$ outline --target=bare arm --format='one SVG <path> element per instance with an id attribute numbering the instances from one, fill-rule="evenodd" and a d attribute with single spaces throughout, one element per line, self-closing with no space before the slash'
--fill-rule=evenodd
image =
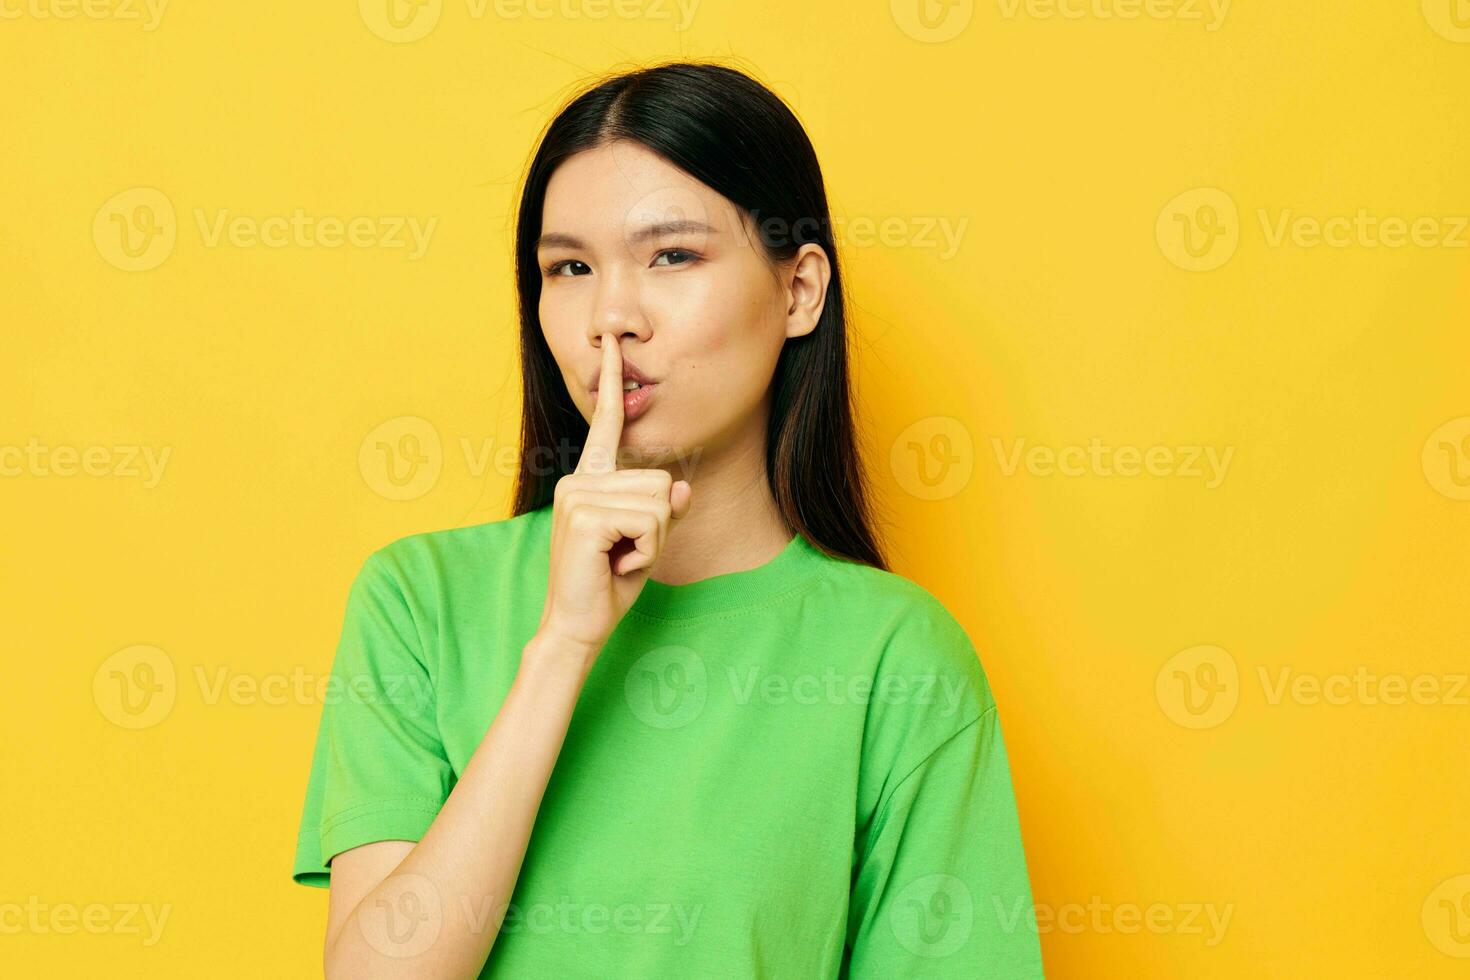
<path id="1" fill-rule="evenodd" d="M 419 842 L 381 841 L 342 852 L 332 862 L 324 969 L 326 978 L 432 978 L 440 980 L 477 977 L 491 950 L 517 879 L 549 777 L 560 752 L 580 690 L 597 653 L 539 632 L 529 643 L 505 701 L 429 829 Z"/>
<path id="2" fill-rule="evenodd" d="M 615 333 L 602 334 L 602 368 L 587 443 L 575 472 L 559 479 L 555 489 L 547 594 L 538 631 L 524 650 L 515 680 L 492 725 L 420 842 L 381 841 L 344 852 L 333 859 L 324 968 L 327 980 L 387 977 L 432 980 L 468 980 L 479 974 L 496 938 L 519 873 L 550 774 L 564 742 L 580 690 L 607 639 L 640 594 L 669 534 L 671 521 L 683 518 L 691 503 L 693 489 L 664 470 L 616 469 L 623 419 L 621 353 Z M 614 548 L 626 539 L 635 546 L 614 556 Z"/>

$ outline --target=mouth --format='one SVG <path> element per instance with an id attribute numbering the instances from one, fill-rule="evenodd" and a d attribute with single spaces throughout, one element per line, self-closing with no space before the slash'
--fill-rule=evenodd
<path id="1" fill-rule="evenodd" d="M 658 379 L 654 379 L 645 374 L 632 360 L 624 356 L 622 360 L 622 370 L 623 388 L 625 392 L 636 390 L 643 387 L 650 387 L 656 385 Z M 588 387 L 589 392 L 595 397 L 598 391 L 600 376 L 600 370 L 589 378 Z"/>
<path id="2" fill-rule="evenodd" d="M 655 386 L 656 382 L 642 382 L 629 378 L 625 378 L 623 384 L 623 390 L 625 393 L 639 390 L 642 388 Z M 589 390 L 592 395 L 596 396 L 599 391 L 598 385 L 593 385 Z"/>
<path id="3" fill-rule="evenodd" d="M 622 393 L 623 397 L 624 421 L 629 423 L 644 413 L 654 393 L 660 386 L 657 382 L 640 383 L 631 379 L 625 379 Z M 593 388 L 591 392 L 595 404 L 599 396 L 599 389 Z"/>
<path id="4" fill-rule="evenodd" d="M 621 358 L 622 380 L 622 392 L 625 422 L 630 422 L 645 412 L 650 400 L 660 387 L 659 380 L 646 375 L 636 363 L 625 355 Z M 595 404 L 599 397 L 600 370 L 588 377 L 588 390 Z"/>

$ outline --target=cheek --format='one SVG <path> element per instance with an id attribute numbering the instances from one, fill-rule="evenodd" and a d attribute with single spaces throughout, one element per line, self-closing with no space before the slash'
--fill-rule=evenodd
<path id="1" fill-rule="evenodd" d="M 560 358 L 567 351 L 578 336 L 579 325 L 585 321 L 579 318 L 575 305 L 564 295 L 548 295 L 544 291 L 538 303 L 538 317 L 543 335 L 552 351 Z"/>
<path id="2" fill-rule="evenodd" d="M 721 322 L 690 333 L 688 350 L 691 356 L 683 360 L 677 372 L 680 384 L 678 398 L 688 410 L 688 418 L 726 424 L 731 417 L 743 415 L 759 403 L 769 383 L 771 366 L 768 355 L 752 328 Z"/>
<path id="3" fill-rule="evenodd" d="M 538 317 L 542 327 L 543 333 L 547 336 L 549 341 L 557 336 L 559 326 L 566 316 L 565 302 L 549 294 L 544 289 L 538 301 Z"/>
<path id="4" fill-rule="evenodd" d="M 554 302 L 548 303 L 544 298 L 538 306 L 538 317 L 542 335 L 560 371 L 569 391 L 575 393 L 577 388 L 572 377 L 568 373 L 575 360 L 573 354 L 577 337 L 575 320 L 566 309 L 559 308 L 565 304 Z"/>
<path id="5" fill-rule="evenodd" d="M 692 414 L 719 417 L 747 410 L 762 398 L 783 339 L 778 299 L 769 286 L 750 270 L 742 270 L 739 275 L 725 274 L 700 279 L 699 288 L 683 290 L 677 298 L 671 294 L 659 320 L 676 340 L 682 359 L 680 398 L 697 407 Z"/>
<path id="6" fill-rule="evenodd" d="M 660 320 L 670 325 L 677 325 L 682 346 L 692 351 L 741 353 L 759 349 L 776 307 L 776 301 L 768 284 L 761 279 L 758 271 L 743 268 L 711 266 L 703 275 L 689 278 L 657 297 L 662 308 Z"/>

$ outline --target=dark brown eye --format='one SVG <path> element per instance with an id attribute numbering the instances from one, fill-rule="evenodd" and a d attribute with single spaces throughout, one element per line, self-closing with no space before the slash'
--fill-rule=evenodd
<path id="1" fill-rule="evenodd" d="M 670 264 L 688 264 L 698 259 L 698 256 L 688 250 L 680 249 L 665 249 L 656 256 L 654 264 L 658 264 L 658 259 L 668 255 L 677 255 L 687 257 L 685 261 Z"/>
<path id="2" fill-rule="evenodd" d="M 587 269 L 586 265 L 578 260 L 562 260 L 545 267 L 543 271 L 546 276 L 553 277 L 560 275 L 562 269 L 574 265 L 580 266 Z"/>

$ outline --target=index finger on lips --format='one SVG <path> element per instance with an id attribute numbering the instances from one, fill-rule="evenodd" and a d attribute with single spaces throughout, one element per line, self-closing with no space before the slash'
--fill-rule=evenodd
<path id="1" fill-rule="evenodd" d="M 576 471 L 584 473 L 608 473 L 616 470 L 616 456 L 619 446 L 624 419 L 621 352 L 615 334 L 605 332 L 602 337 L 602 362 L 597 395 L 586 443 Z"/>

